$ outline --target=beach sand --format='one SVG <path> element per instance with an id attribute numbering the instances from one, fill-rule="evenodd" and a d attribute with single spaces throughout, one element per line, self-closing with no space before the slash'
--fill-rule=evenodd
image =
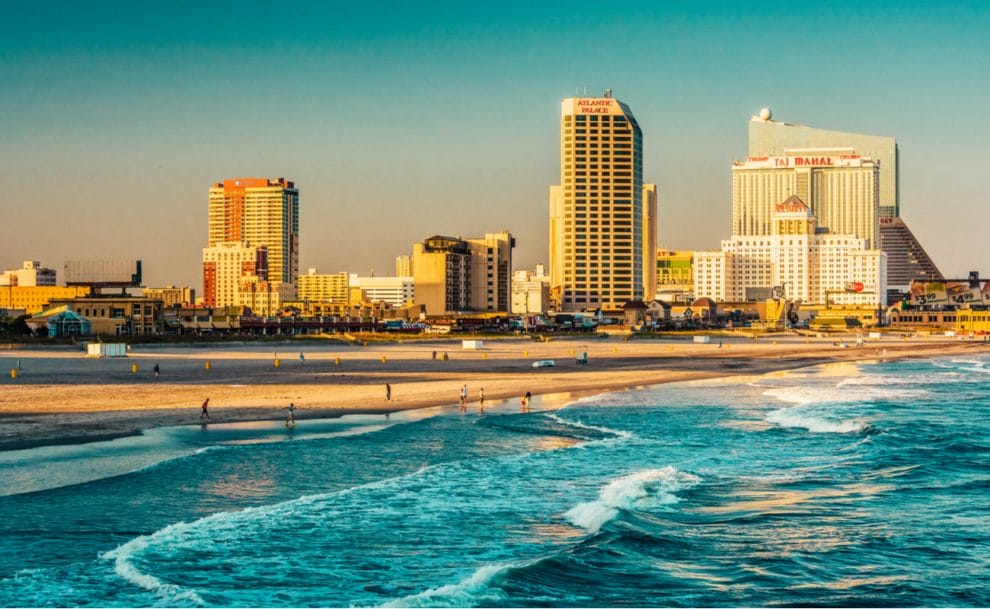
<path id="1" fill-rule="evenodd" d="M 712 339 L 710 344 L 695 344 L 689 339 L 641 340 L 566 338 L 541 343 L 528 339 L 486 340 L 484 350 L 463 350 L 459 340 L 354 346 L 315 340 L 257 343 L 175 346 L 135 345 L 126 358 L 88 358 L 78 349 L 0 348 L 0 451 L 52 444 L 92 441 L 135 434 L 152 427 L 200 423 L 200 404 L 209 397 L 211 421 L 225 422 L 284 418 L 288 404 L 295 403 L 297 419 L 332 417 L 347 413 L 382 412 L 456 404 L 462 384 L 468 386 L 470 409 L 477 409 L 479 390 L 484 388 L 487 409 L 519 409 L 519 398 L 529 390 L 542 404 L 561 403 L 589 393 L 686 380 L 761 374 L 829 362 L 928 357 L 958 353 L 990 352 L 988 343 L 951 337 L 898 338 L 888 337 L 857 347 L 850 339 L 786 337 Z M 555 367 L 533 368 L 533 361 L 554 359 Z M 576 354 L 588 352 L 588 366 L 576 364 Z M 155 363 L 161 368 L 159 379 L 152 374 Z M 386 400 L 386 383 L 391 385 L 391 400 Z M 8 374 L 19 367 L 17 379 Z"/>

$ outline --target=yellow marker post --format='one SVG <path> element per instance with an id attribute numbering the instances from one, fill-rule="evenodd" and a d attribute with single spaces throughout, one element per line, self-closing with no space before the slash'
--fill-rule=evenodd
<path id="1" fill-rule="evenodd" d="M 279 366 L 280 368 L 280 359 L 276 358 L 275 360 L 274 358 L 274 367 L 278 368 Z"/>
<path id="2" fill-rule="evenodd" d="M 481 355 L 481 359 L 487 359 L 487 354 L 483 353 Z"/>
<path id="3" fill-rule="evenodd" d="M 335 360 L 335 365 L 340 365 L 341 363 L 341 359 L 340 357 L 336 357 Z"/>
<path id="4" fill-rule="evenodd" d="M 131 368 L 131 372 L 133 373 L 137 373 L 139 369 L 138 365 L 136 364 L 132 364 Z"/>
<path id="5" fill-rule="evenodd" d="M 386 362 L 387 364 L 387 360 L 386 356 L 383 355 L 381 358 L 381 363 L 385 364 Z"/>
<path id="6" fill-rule="evenodd" d="M 18 377 L 18 371 L 15 367 L 10 370 L 10 375 L 11 379 L 17 379 Z"/>
<path id="7" fill-rule="evenodd" d="M 524 357 L 528 357 L 528 351 L 524 351 L 523 353 Z"/>
<path id="8" fill-rule="evenodd" d="M 212 365 L 211 361 L 207 360 L 204 365 L 205 370 L 209 371 L 212 367 Z"/>
<path id="9" fill-rule="evenodd" d="M 612 347 L 612 350 L 611 348 L 612 353 L 617 353 L 617 349 L 616 347 Z"/>

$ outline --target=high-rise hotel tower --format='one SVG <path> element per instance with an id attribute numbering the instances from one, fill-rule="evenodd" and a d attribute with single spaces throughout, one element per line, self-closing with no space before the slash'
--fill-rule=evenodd
<path id="1" fill-rule="evenodd" d="M 656 214 L 656 186 L 651 184 L 644 185 L 642 174 L 642 132 L 629 107 L 613 98 L 609 90 L 600 98 L 567 98 L 562 101 L 561 122 L 561 184 L 550 189 L 550 263 L 553 292 L 561 311 L 576 311 L 592 309 L 620 310 L 627 302 L 654 298 L 652 293 L 644 294 L 655 287 Z"/>
<path id="2" fill-rule="evenodd" d="M 771 111 L 765 108 L 749 122 L 749 157 L 840 156 L 860 155 L 874 159 L 878 165 L 878 199 L 879 231 L 877 239 L 871 241 L 870 247 L 882 249 L 888 256 L 888 284 L 893 291 L 907 291 L 912 280 L 933 281 L 942 279 L 942 275 L 901 216 L 899 193 L 899 149 L 895 138 L 822 129 L 773 120 Z M 840 219 L 822 214 L 813 194 L 794 191 L 806 201 L 812 202 L 820 221 L 832 228 L 843 232 L 839 226 L 832 226 Z M 844 196 L 856 196 L 848 185 L 843 185 Z"/>
<path id="3" fill-rule="evenodd" d="M 299 273 L 298 253 L 299 243 L 299 194 L 293 182 L 284 179 L 240 178 L 216 183 L 209 191 L 209 247 L 226 242 L 239 242 L 254 246 L 266 246 L 268 253 L 269 280 L 294 284 Z"/>
<path id="4" fill-rule="evenodd" d="M 247 293 L 256 302 L 259 291 L 278 294 L 278 300 L 294 298 L 299 266 L 299 195 L 294 183 L 285 179 L 239 178 L 216 183 L 209 190 L 208 245 L 203 254 L 204 302 L 211 306 L 244 305 Z"/>

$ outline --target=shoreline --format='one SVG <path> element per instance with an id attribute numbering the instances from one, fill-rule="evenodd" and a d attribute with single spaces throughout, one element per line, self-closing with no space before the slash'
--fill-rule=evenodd
<path id="1" fill-rule="evenodd" d="M 861 347 L 836 347 L 832 339 L 782 337 L 775 340 L 728 339 L 718 344 L 699 344 L 680 341 L 622 341 L 567 339 L 541 343 L 512 339 L 487 343 L 483 351 L 461 350 L 459 342 L 359 347 L 334 345 L 278 345 L 283 351 L 278 366 L 266 348 L 204 346 L 136 349 L 127 358 L 91 359 L 63 350 L 6 351 L 0 359 L 0 372 L 21 365 L 19 378 L 0 381 L 0 452 L 54 445 L 81 444 L 137 435 L 150 428 L 200 424 L 200 401 L 210 396 L 211 421 L 223 423 L 282 419 L 289 401 L 297 405 L 296 419 L 334 418 L 349 414 L 380 414 L 457 404 L 461 385 L 469 386 L 468 411 L 478 410 L 478 389 L 483 387 L 490 413 L 519 408 L 518 398 L 528 390 L 535 396 L 534 404 L 567 402 L 587 395 L 692 380 L 753 376 L 835 362 L 853 362 L 990 353 L 988 343 L 947 338 L 872 341 Z M 533 360 L 555 359 L 554 368 L 532 368 Z M 574 362 L 576 352 L 588 352 L 589 364 L 581 367 Z M 150 369 L 160 362 L 162 377 L 155 381 Z M 393 400 L 385 400 L 385 383 L 391 384 Z M 305 358 L 299 358 L 288 346 L 305 349 Z M 450 360 L 432 359 L 445 348 Z"/>

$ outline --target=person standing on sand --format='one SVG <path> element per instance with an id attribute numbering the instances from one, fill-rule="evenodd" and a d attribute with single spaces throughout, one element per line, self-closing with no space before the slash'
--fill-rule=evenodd
<path id="1" fill-rule="evenodd" d="M 304 365 L 305 363 L 305 357 L 303 353 L 301 351 L 299 355 L 300 365 Z"/>
<path id="2" fill-rule="evenodd" d="M 466 384 L 462 386 L 460 393 L 460 411 L 465 413 L 466 409 L 466 403 L 468 392 Z"/>
<path id="3" fill-rule="evenodd" d="M 522 411 L 528 411 L 529 404 L 532 396 L 531 392 L 527 391 L 525 395 L 521 400 L 522 406 Z"/>
<path id="4" fill-rule="evenodd" d="M 291 404 L 287 408 L 288 412 L 288 416 L 286 420 L 286 425 L 295 426 L 294 412 L 296 408 L 293 403 L 289 403 Z"/>
<path id="5" fill-rule="evenodd" d="M 389 401 L 391 400 L 391 388 L 390 384 L 387 383 L 385 387 L 386 389 L 386 400 Z"/>
<path id="6" fill-rule="evenodd" d="M 154 376 L 156 380 L 159 378 L 160 374 L 160 368 L 158 363 L 156 363 L 153 369 Z"/>
<path id="7" fill-rule="evenodd" d="M 485 399 L 484 392 L 484 388 L 482 387 L 479 391 L 479 401 L 480 411 L 484 413 L 484 403 Z"/>
<path id="8" fill-rule="evenodd" d="M 205 418 L 209 420 L 210 416 L 208 412 L 208 407 L 210 398 L 206 398 L 201 407 L 202 409 L 200 418 L 202 419 Z"/>

